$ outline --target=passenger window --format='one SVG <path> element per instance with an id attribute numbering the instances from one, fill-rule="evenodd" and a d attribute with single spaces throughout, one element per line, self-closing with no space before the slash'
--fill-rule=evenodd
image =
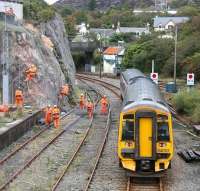
<path id="1" fill-rule="evenodd" d="M 157 129 L 158 127 L 157 132 L 157 140 L 160 141 L 169 141 L 169 130 L 168 123 L 164 122 L 160 122 L 162 123 L 158 123 L 158 125 Z"/>
<path id="2" fill-rule="evenodd" d="M 123 119 L 122 129 L 123 127 L 122 134 L 122 140 L 134 140 L 134 115 L 130 114 L 128 114 L 124 116 L 123 117 L 124 121 Z"/>

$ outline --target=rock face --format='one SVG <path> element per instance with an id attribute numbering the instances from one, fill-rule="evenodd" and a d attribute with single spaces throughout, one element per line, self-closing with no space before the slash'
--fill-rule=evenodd
<path id="1" fill-rule="evenodd" d="M 115 6 L 119 6 L 125 4 L 123 3 L 128 3 L 129 5 L 133 7 L 136 6 L 140 6 L 141 4 L 141 2 L 147 6 L 153 5 L 154 1 L 152 0 L 142 0 L 144 1 L 138 0 L 96 0 L 96 7 L 102 9 L 107 9 L 108 7 Z M 85 8 L 87 7 L 90 0 L 60 0 L 54 4 L 57 6 L 68 5 L 68 6 L 76 8 Z"/>
<path id="2" fill-rule="evenodd" d="M 66 82 L 70 83 L 70 84 L 74 85 L 75 79 L 75 75 L 74 77 L 75 71 L 75 67 L 72 56 L 70 51 L 68 38 L 67 37 L 65 27 L 61 17 L 57 14 L 56 15 L 52 20 L 47 23 L 43 24 L 41 24 L 41 30 L 44 35 L 50 38 L 53 43 L 55 46 L 54 53 L 56 56 L 58 60 L 61 67 L 63 73 L 65 77 Z"/>
<path id="3" fill-rule="evenodd" d="M 62 20 L 57 14 L 54 19 L 45 24 L 41 24 L 41 28 L 37 29 L 30 25 L 25 26 L 21 26 L 9 25 L 9 57 L 11 80 L 11 86 L 14 92 L 19 87 L 24 91 L 25 101 L 41 108 L 49 104 L 58 104 L 58 94 L 61 86 L 67 83 L 74 85 L 75 76 L 75 68 L 70 51 L 67 38 Z M 32 64 L 36 65 L 38 70 L 37 77 L 33 81 L 25 82 L 25 70 Z M 3 48 L 1 45 L 0 49 L 1 57 L 3 57 Z M 2 41 L 2 32 L 0 37 Z"/>

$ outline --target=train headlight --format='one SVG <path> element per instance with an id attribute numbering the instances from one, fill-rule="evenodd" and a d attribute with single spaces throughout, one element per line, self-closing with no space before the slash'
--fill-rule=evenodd
<path id="1" fill-rule="evenodd" d="M 122 149 L 121 153 L 124 158 L 134 158 L 135 154 L 135 150 L 133 149 Z"/>
<path id="2" fill-rule="evenodd" d="M 160 147 L 166 147 L 167 145 L 167 143 L 161 142 L 159 144 Z"/>

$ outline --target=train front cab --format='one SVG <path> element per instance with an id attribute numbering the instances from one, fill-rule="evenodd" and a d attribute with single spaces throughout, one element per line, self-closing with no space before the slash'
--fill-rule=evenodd
<path id="1" fill-rule="evenodd" d="M 172 123 L 172 118 L 170 113 L 166 112 L 162 112 L 159 110 L 153 110 L 146 108 L 142 108 L 130 111 L 120 114 L 120 124 L 118 142 L 118 154 L 121 166 L 131 172 L 138 174 L 153 174 L 162 172 L 170 167 L 170 162 L 172 158 L 173 154 L 173 146 Z"/>

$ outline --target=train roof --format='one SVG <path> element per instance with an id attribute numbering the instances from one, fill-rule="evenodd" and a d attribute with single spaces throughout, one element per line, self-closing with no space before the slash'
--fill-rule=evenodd
<path id="1" fill-rule="evenodd" d="M 145 77 L 145 75 L 140 71 L 136 69 L 129 69 L 125 70 L 123 73 L 122 71 L 122 75 L 127 84 L 131 83 L 134 79 L 141 77 Z"/>
<path id="2" fill-rule="evenodd" d="M 126 91 L 123 104 L 125 108 L 129 104 L 133 106 L 143 105 L 147 105 L 158 108 L 164 110 L 168 112 L 169 110 L 167 105 L 163 97 L 157 84 L 154 83 L 151 79 L 144 76 L 145 77 L 140 76 L 142 77 L 138 77 L 129 84 L 128 85 L 127 91 Z"/>

